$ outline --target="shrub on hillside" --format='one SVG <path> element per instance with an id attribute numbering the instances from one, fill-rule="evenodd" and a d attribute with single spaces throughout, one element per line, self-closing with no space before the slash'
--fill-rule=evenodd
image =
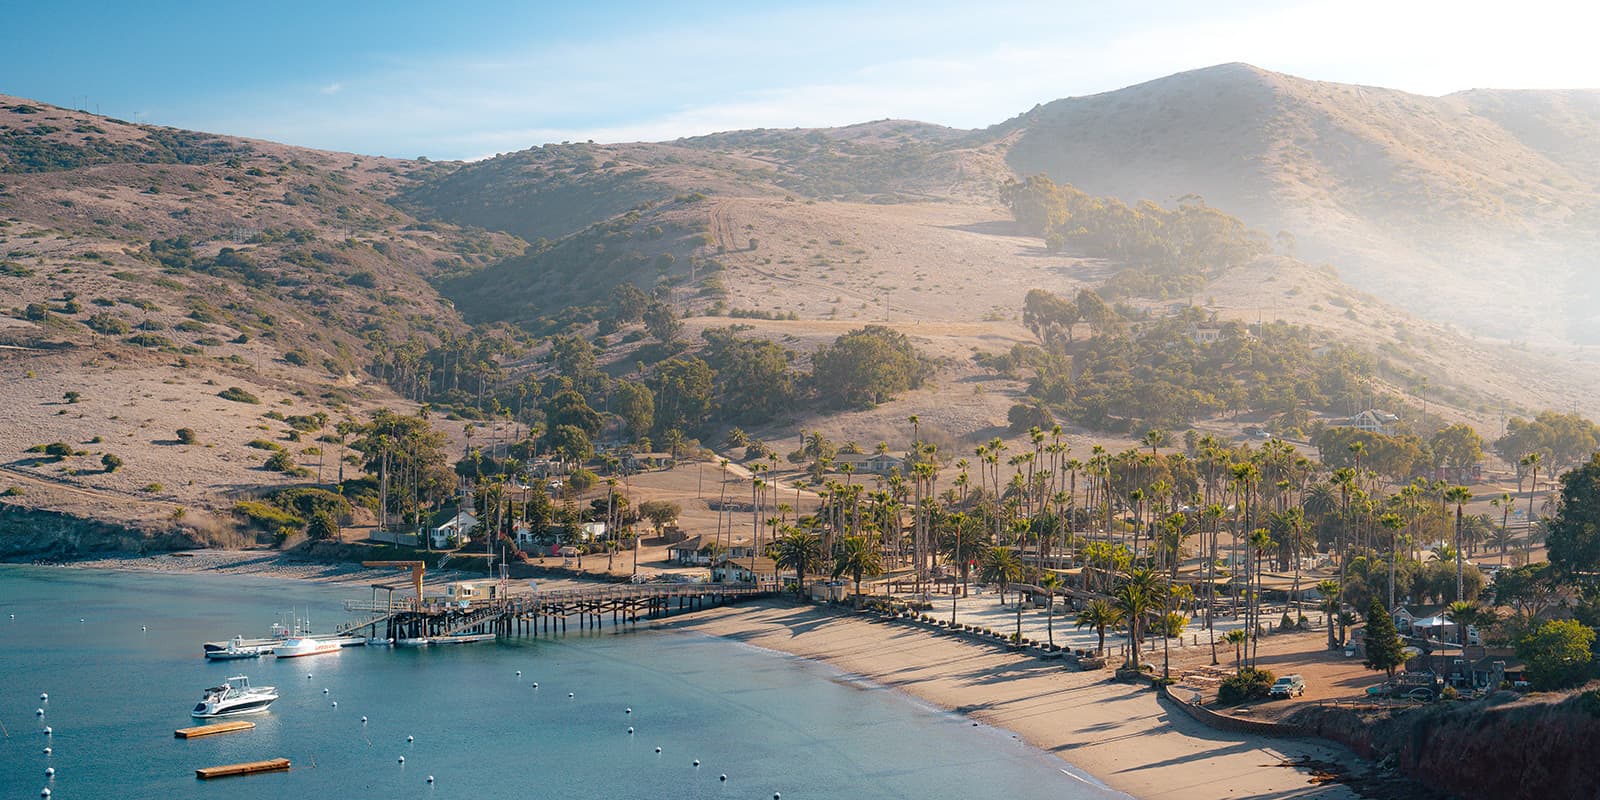
<path id="1" fill-rule="evenodd" d="M 217 395 L 223 399 L 238 402 L 252 404 L 260 404 L 259 398 L 247 391 L 237 386 L 229 387 Z"/>
<path id="2" fill-rule="evenodd" d="M 177 440 L 183 444 L 190 445 L 198 443 L 198 437 L 195 431 L 190 428 L 179 428 L 176 432 Z"/>

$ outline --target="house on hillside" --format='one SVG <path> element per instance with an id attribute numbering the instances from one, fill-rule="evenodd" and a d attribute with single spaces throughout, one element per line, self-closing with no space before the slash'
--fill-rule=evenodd
<path id="1" fill-rule="evenodd" d="M 1193 341 L 1199 344 L 1213 344 L 1221 340 L 1223 330 L 1219 327 L 1212 326 L 1190 325 L 1185 334 Z"/>
<path id="2" fill-rule="evenodd" d="M 1395 427 L 1399 421 L 1399 417 L 1391 413 L 1374 409 L 1367 409 L 1349 418 L 1346 425 L 1361 431 L 1391 435 L 1395 432 Z"/>
<path id="3" fill-rule="evenodd" d="M 896 471 L 905 474 L 906 460 L 888 453 L 856 454 L 837 454 L 833 460 L 834 469 L 837 470 L 848 463 L 857 474 L 869 474 L 887 476 Z"/>
<path id="4" fill-rule="evenodd" d="M 630 472 L 649 471 L 667 469 L 673 465 L 674 459 L 670 453 L 649 452 L 647 453 L 626 453 L 622 455 L 622 466 Z"/>
<path id="5" fill-rule="evenodd" d="M 430 527 L 430 543 L 434 549 L 447 549 L 457 546 L 468 538 L 472 530 L 479 524 L 479 520 L 471 511 L 465 510 L 442 512 L 434 518 Z"/>

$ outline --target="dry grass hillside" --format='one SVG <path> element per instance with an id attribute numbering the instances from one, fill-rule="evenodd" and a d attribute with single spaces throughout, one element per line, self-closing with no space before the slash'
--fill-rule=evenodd
<path id="1" fill-rule="evenodd" d="M 803 429 L 865 446 L 908 443 L 907 416 L 918 415 L 924 436 L 957 454 L 1005 431 L 1007 410 L 1027 396 L 1023 381 L 981 369 L 973 359 L 1035 341 L 1022 322 L 1022 298 L 1035 287 L 1069 297 L 1132 265 L 1049 248 L 1014 222 L 1000 198 L 1004 182 L 1041 170 L 1092 192 L 1169 201 L 1194 191 L 1282 237 L 1274 254 L 1216 272 L 1186 298 L 1124 298 L 1134 314 L 1163 315 L 1190 303 L 1222 321 L 1291 321 L 1373 357 L 1374 393 L 1416 406 L 1425 390 L 1433 421 L 1467 420 L 1492 437 L 1503 414 L 1551 408 L 1598 412 L 1592 353 L 1506 343 L 1533 336 L 1528 320 L 1578 295 L 1577 283 L 1552 283 L 1573 233 L 1593 229 L 1596 156 L 1582 145 L 1597 116 L 1589 94 L 1473 92 L 1441 99 L 1306 81 L 1231 64 L 1090 98 L 1058 101 L 988 131 L 961 131 L 893 119 L 828 130 L 746 130 L 663 143 L 550 145 L 470 164 L 387 160 L 128 123 L 0 97 L 0 283 L 10 300 L 0 319 L 0 394 L 13 419 L 0 438 L 0 485 L 18 487 L 7 502 L 140 518 L 226 508 L 236 496 L 292 480 L 262 468 L 270 441 L 306 468 L 332 470 L 337 457 L 292 434 L 292 416 L 354 417 L 377 405 L 407 406 L 364 368 L 392 353 L 497 331 L 514 344 L 487 373 L 508 384 L 542 371 L 540 335 L 564 330 L 593 336 L 612 375 L 633 374 L 652 347 L 637 327 L 599 341 L 593 312 L 621 282 L 656 291 L 685 319 L 687 335 L 735 324 L 793 350 L 793 371 L 804 373 L 816 349 L 869 322 L 901 330 L 934 365 L 926 385 L 873 408 L 823 412 L 809 404 L 745 427 L 768 442 L 793 441 Z M 1418 292 L 1455 310 L 1447 324 L 1412 314 Z M 1516 333 L 1493 341 L 1466 333 L 1483 313 Z M 1197 422 L 1198 427 L 1240 437 L 1249 415 Z M 1114 435 L 1071 430 L 1074 445 L 1121 444 Z M 55 460 L 27 450 L 58 441 L 73 453 Z M 255 405 L 218 396 L 233 385 L 261 400 Z M 1521 264 L 1541 251 L 1555 264 L 1530 273 Z M 193 428 L 197 443 L 176 443 L 177 428 Z M 100 466 L 105 453 L 125 461 L 115 472 Z"/>
<path id="2" fill-rule="evenodd" d="M 423 341 L 467 329 L 429 280 L 517 253 L 523 244 L 512 236 L 419 221 L 388 205 L 386 198 L 438 167 L 125 123 L 0 96 L 0 288 L 7 298 L 0 326 L 0 400 L 9 412 L 0 436 L 0 484 L 19 488 L 11 502 L 93 514 L 138 518 L 176 508 L 223 508 L 238 494 L 292 480 L 261 467 L 270 452 L 248 445 L 257 438 L 287 448 L 300 465 L 336 470 L 337 453 L 316 454 L 313 433 L 294 443 L 282 418 L 326 414 L 331 421 L 359 415 L 374 404 L 404 404 L 365 375 L 376 341 Z M 55 460 L 27 452 L 28 447 L 63 442 L 81 454 Z M 228 401 L 217 395 L 232 386 L 258 398 L 259 404 Z M 194 429 L 198 445 L 176 442 L 179 427 Z M 110 473 L 99 462 L 109 452 L 125 465 Z"/>
<path id="3" fill-rule="evenodd" d="M 1600 188 L 1595 179 L 1594 142 L 1600 141 L 1600 92 L 1468 92 L 1437 99 L 1381 88 L 1306 80 L 1232 63 L 1175 75 L 1113 92 L 1052 102 L 992 129 L 1010 142 L 1009 163 L 1023 174 L 1044 173 L 1097 194 L 1170 202 L 1191 192 L 1273 234 L 1290 232 L 1304 258 L 1336 263 L 1353 283 L 1440 319 L 1452 320 L 1500 337 L 1589 341 L 1592 251 L 1600 232 Z"/>

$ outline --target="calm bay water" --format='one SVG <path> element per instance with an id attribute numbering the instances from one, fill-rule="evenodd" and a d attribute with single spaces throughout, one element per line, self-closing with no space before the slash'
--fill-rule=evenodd
<path id="1" fill-rule="evenodd" d="M 106 572 L 0 565 L 0 798 L 32 798 L 48 785 L 55 800 L 82 798 L 280 798 L 285 796 L 375 798 L 772 798 L 981 798 L 1103 798 L 1120 796 L 1063 772 L 1067 765 L 1000 732 L 918 704 L 896 693 L 849 680 L 826 667 L 711 638 L 669 631 L 604 632 L 433 649 L 348 648 L 338 655 L 209 663 L 200 656 L 201 641 L 258 635 L 293 606 L 327 632 L 345 617 L 339 603 L 364 595 L 360 587 L 331 587 L 260 578 Z M 172 738 L 205 688 L 236 673 L 278 688 L 281 697 L 251 731 L 188 741 Z M 281 756 L 293 760 L 292 772 L 200 782 L 194 768 Z"/>

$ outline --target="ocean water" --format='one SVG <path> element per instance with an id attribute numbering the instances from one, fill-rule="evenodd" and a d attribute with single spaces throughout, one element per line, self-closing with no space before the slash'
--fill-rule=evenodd
<path id="1" fill-rule="evenodd" d="M 1062 798 L 1090 800 L 1120 796 L 1070 772 L 1070 766 L 1011 737 L 813 663 L 695 634 L 639 628 L 443 648 L 347 648 L 338 655 L 209 663 L 200 656 L 202 641 L 259 636 L 293 606 L 325 632 L 344 619 L 341 600 L 362 598 L 363 590 L 259 578 L 113 572 L 0 565 L 0 798 L 31 798 L 48 786 L 54 798 L 479 798 L 786 798 Z M 281 693 L 269 713 L 247 716 L 255 730 L 185 741 L 173 737 L 204 688 L 237 673 Z M 194 768 L 282 756 L 294 762 L 292 771 L 203 782 L 194 778 Z"/>

